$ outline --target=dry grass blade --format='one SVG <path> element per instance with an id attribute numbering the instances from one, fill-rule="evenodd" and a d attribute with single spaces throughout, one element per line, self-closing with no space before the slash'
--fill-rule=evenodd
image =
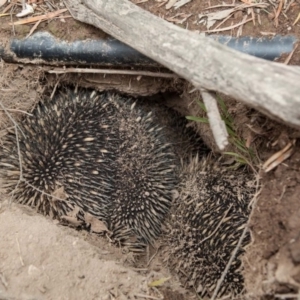
<path id="1" fill-rule="evenodd" d="M 295 26 L 299 20 L 300 18 L 300 13 L 299 13 L 293 24 L 293 26 Z"/>
<path id="2" fill-rule="evenodd" d="M 277 11 L 276 12 L 274 20 L 275 26 L 276 27 L 278 27 L 278 18 L 282 10 L 283 6 L 284 0 L 280 0 Z"/>
<path id="3" fill-rule="evenodd" d="M 36 24 L 32 27 L 30 31 L 26 37 L 27 38 L 33 34 L 33 33 L 37 28 L 42 21 L 43 20 L 38 20 L 40 21 L 36 22 Z"/>
<path id="4" fill-rule="evenodd" d="M 207 29 L 208 29 L 213 26 L 216 21 L 219 20 L 223 20 L 222 24 L 223 23 L 229 18 L 233 15 L 232 14 L 238 11 L 242 11 L 246 9 L 251 9 L 252 11 L 252 18 L 254 23 L 255 23 L 254 12 L 253 8 L 265 8 L 269 5 L 266 3 L 244 3 L 240 5 L 233 5 L 235 4 L 229 5 L 221 5 L 211 6 L 207 8 L 203 9 L 206 10 L 215 8 L 232 7 L 227 9 L 215 12 L 213 12 L 206 14 L 199 14 L 199 18 L 200 20 L 203 18 L 207 18 Z M 218 27 L 221 25 L 220 23 Z"/>
<path id="5" fill-rule="evenodd" d="M 296 45 L 292 51 L 285 60 L 284 63 L 284 64 L 288 65 L 292 57 L 298 46 L 298 44 L 296 44 Z M 300 14 L 299 15 L 300 17 Z"/>
<path id="6" fill-rule="evenodd" d="M 203 31 L 206 33 L 212 33 L 224 31 L 230 30 L 240 26 L 253 20 L 253 18 L 249 18 L 251 19 L 247 19 L 246 21 L 243 21 L 239 23 L 228 27 L 218 29 Z"/>
<path id="7" fill-rule="evenodd" d="M 238 28 L 237 32 L 236 36 L 237 34 L 237 38 L 238 37 L 242 36 L 243 26 L 245 24 L 243 24 Z M 243 18 L 242 22 L 245 22 L 247 20 L 247 16 L 245 15 Z M 253 19 L 254 21 L 254 17 L 253 15 Z"/>
<path id="8" fill-rule="evenodd" d="M 69 10 L 65 9 L 60 9 L 60 10 L 53 12 L 48 13 L 43 15 L 27 18 L 26 19 L 17 21 L 13 23 L 10 23 L 10 25 L 22 25 L 27 24 L 34 23 L 38 21 L 43 21 L 51 19 L 58 16 L 59 15 Z"/>
<path id="9" fill-rule="evenodd" d="M 286 147 L 274 154 L 264 163 L 262 168 L 265 172 L 269 172 L 270 171 L 280 164 L 285 160 L 292 154 L 293 150 L 292 146 L 296 143 L 295 142 L 294 140 L 293 142 L 288 144 Z"/>

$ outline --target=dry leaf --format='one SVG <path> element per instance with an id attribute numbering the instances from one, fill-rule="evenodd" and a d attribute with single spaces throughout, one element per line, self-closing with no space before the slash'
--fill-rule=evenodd
<path id="1" fill-rule="evenodd" d="M 81 226 L 83 223 L 83 221 L 78 220 L 78 218 L 77 216 L 81 209 L 77 206 L 75 206 L 73 210 L 68 212 L 69 213 L 65 216 L 62 216 L 61 219 L 67 222 L 68 222 L 69 225 L 76 228 L 77 227 Z M 60 189 L 57 190 L 61 190 L 61 187 Z"/>
<path id="2" fill-rule="evenodd" d="M 178 1 L 176 4 L 175 2 L 174 8 L 177 9 L 181 7 L 190 2 L 192 1 L 190 0 L 182 0 Z"/>
<path id="3" fill-rule="evenodd" d="M 77 216 L 81 209 L 77 206 L 75 206 L 73 210 L 68 212 L 67 216 L 72 217 L 76 217 L 77 219 Z"/>
<path id="4" fill-rule="evenodd" d="M 91 225 L 91 231 L 97 233 L 109 232 L 109 231 L 105 224 L 101 221 L 92 215 L 88 213 L 84 213 L 84 217 L 85 221 Z"/>
<path id="5" fill-rule="evenodd" d="M 67 199 L 68 196 L 64 190 L 64 188 L 62 185 L 61 187 L 56 189 L 56 190 L 51 193 L 51 195 L 52 195 L 56 198 L 61 199 L 59 200 L 63 200 Z"/>
<path id="6" fill-rule="evenodd" d="M 167 10 L 174 6 L 177 1 L 178 0 L 169 0 L 167 4 L 166 3 L 166 8 Z"/>
<path id="7" fill-rule="evenodd" d="M 34 13 L 34 8 L 30 5 L 25 3 L 25 7 L 24 8 L 20 13 L 16 14 L 16 17 L 20 18 Z"/>
<path id="8" fill-rule="evenodd" d="M 76 228 L 82 225 L 84 223 L 81 221 L 77 219 L 79 218 L 68 216 L 62 216 L 61 219 L 67 222 L 71 227 L 75 227 Z"/>
<path id="9" fill-rule="evenodd" d="M 0 0 L 0 7 L 4 5 L 7 1 L 8 0 Z"/>
<path id="10" fill-rule="evenodd" d="M 203 18 L 207 18 L 207 26 L 206 24 L 207 29 L 211 28 L 216 22 L 217 21 L 222 20 L 226 18 L 236 11 L 235 8 L 230 8 L 232 9 L 221 10 L 223 11 L 214 12 L 206 14 L 199 14 L 198 16 L 200 21 Z"/>

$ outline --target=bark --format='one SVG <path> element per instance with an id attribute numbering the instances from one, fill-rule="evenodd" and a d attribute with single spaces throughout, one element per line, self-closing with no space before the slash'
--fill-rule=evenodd
<path id="1" fill-rule="evenodd" d="M 277 63 L 270 62 L 237 52 L 202 35 L 178 27 L 140 8 L 127 0 L 84 0 L 80 1 L 74 0 L 64 0 L 74 18 L 97 27 L 168 68 L 192 83 L 196 87 L 200 89 L 214 90 L 228 95 L 276 119 L 300 129 L 300 72 L 298 68 L 292 67 Z"/>

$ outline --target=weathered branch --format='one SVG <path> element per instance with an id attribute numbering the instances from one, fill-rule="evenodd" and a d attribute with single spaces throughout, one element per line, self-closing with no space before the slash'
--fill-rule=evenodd
<path id="1" fill-rule="evenodd" d="M 208 38 L 193 32 L 180 28 L 165 21 L 140 8 L 127 0 L 84 0 L 80 1 L 72 0 L 64 0 L 74 18 L 93 25 L 103 30 L 114 37 L 127 44 L 173 71 L 192 83 L 198 88 L 203 88 L 224 93 L 278 120 L 282 121 L 300 129 L 300 73 L 299 69 L 276 63 L 273 63 L 244 54 L 239 53 Z"/>
<path id="2" fill-rule="evenodd" d="M 226 127 L 225 122 L 223 121 L 218 108 L 217 101 L 211 93 L 207 91 L 202 89 L 200 92 L 207 111 L 207 115 L 209 120 L 210 127 L 216 143 L 218 147 L 221 151 L 225 149 L 225 148 L 228 144 L 228 133 Z"/>

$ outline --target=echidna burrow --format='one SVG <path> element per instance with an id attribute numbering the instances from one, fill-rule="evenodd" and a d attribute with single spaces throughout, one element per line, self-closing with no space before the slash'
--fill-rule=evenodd
<path id="1" fill-rule="evenodd" d="M 207 159 L 199 162 L 196 158 L 189 162 L 189 156 L 206 153 L 207 149 L 195 134 L 186 127 L 186 122 L 174 112 L 155 104 L 148 105 L 114 93 L 100 93 L 84 89 L 77 92 L 69 90 L 39 103 L 30 115 L 26 115 L 17 127 L 18 144 L 15 130 L 10 130 L 3 140 L 0 150 L 0 174 L 4 186 L 18 203 L 24 204 L 34 207 L 40 212 L 55 218 L 62 219 L 76 211 L 79 219 L 84 220 L 84 214 L 88 213 L 103 222 L 108 228 L 110 238 L 119 244 L 128 246 L 132 251 L 138 251 L 154 241 L 161 234 L 161 227 L 165 219 L 172 215 L 168 224 L 170 229 L 164 239 L 169 246 L 169 265 L 182 279 L 185 286 L 192 287 L 201 295 L 211 295 L 236 245 L 248 219 L 249 211 L 248 205 L 253 189 L 249 176 L 242 172 L 231 172 Z M 219 294 L 237 295 L 243 288 L 240 257 L 244 249 L 240 249 L 223 283 Z M 243 242 L 243 248 L 249 241 L 249 234 Z M 57 196 L 62 188 L 65 197 Z M 180 196 L 173 200 L 176 189 Z"/>

